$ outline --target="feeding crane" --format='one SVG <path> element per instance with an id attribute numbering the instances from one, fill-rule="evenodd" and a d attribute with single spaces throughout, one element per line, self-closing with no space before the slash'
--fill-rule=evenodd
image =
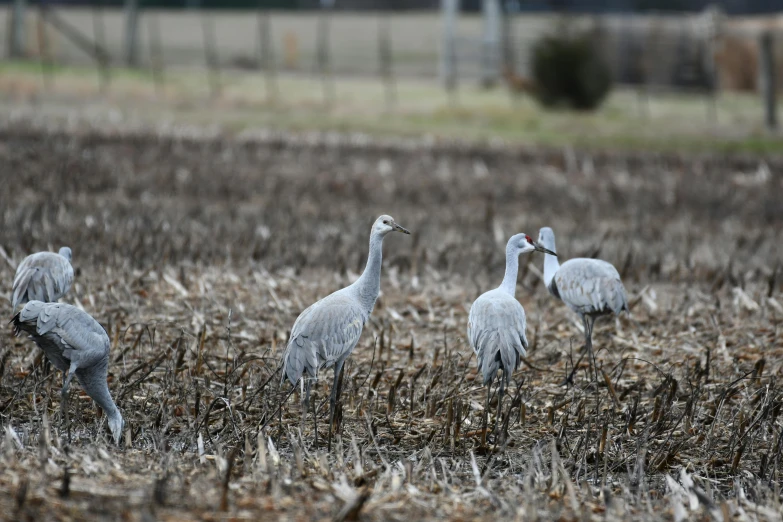
<path id="1" fill-rule="evenodd" d="M 61 395 L 61 414 L 70 436 L 70 426 L 67 407 L 69 386 L 74 375 L 81 384 L 85 391 L 103 410 L 107 417 L 109 427 L 115 442 L 119 444 L 124 424 L 122 415 L 111 397 L 107 382 L 110 341 L 106 331 L 93 317 L 76 307 L 62 303 L 44 303 L 40 301 L 30 301 L 12 318 L 14 335 L 18 336 L 22 331 L 26 332 L 37 346 L 41 348 L 53 366 L 64 373 Z"/>

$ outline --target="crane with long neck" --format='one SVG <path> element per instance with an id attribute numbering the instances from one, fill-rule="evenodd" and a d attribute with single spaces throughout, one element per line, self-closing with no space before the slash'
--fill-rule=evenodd
<path id="1" fill-rule="evenodd" d="M 595 357 L 592 347 L 592 334 L 595 321 L 597 317 L 609 314 L 619 314 L 623 311 L 629 311 L 628 303 L 625 289 L 618 272 L 615 267 L 606 261 L 589 258 L 573 258 L 565 261 L 561 266 L 556 256 L 547 254 L 544 261 L 544 281 L 550 294 L 561 300 L 581 318 L 584 330 L 586 350 L 590 357 L 594 375 L 597 380 L 598 375 Z M 554 231 L 550 228 L 546 226 L 540 230 L 539 241 L 552 252 L 556 252 Z M 571 383 L 578 366 L 577 363 L 563 383 Z"/>
<path id="2" fill-rule="evenodd" d="M 382 215 L 375 221 L 371 230 L 368 258 L 364 271 L 354 283 L 331 294 L 318 301 L 303 311 L 294 323 L 283 360 L 284 370 L 283 379 L 288 378 L 293 386 L 304 377 L 304 389 L 302 423 L 307 413 L 312 380 L 316 378 L 319 369 L 334 366 L 334 378 L 330 398 L 329 427 L 329 451 L 331 447 L 331 438 L 340 377 L 345 360 L 350 356 L 359 340 L 364 324 L 372 312 L 380 290 L 383 239 L 390 232 L 400 232 L 406 234 L 411 233 L 396 223 L 390 216 Z"/>
<path id="3" fill-rule="evenodd" d="M 504 277 L 499 287 L 484 293 L 475 300 L 470 309 L 468 321 L 468 337 L 470 344 L 476 355 L 478 368 L 483 377 L 483 383 L 487 388 L 487 402 L 484 410 L 483 429 L 483 442 L 486 442 L 487 413 L 489 408 L 490 387 L 498 371 L 504 372 L 500 378 L 498 393 L 498 407 L 495 426 L 499 424 L 505 387 L 514 371 L 518 368 L 521 358 L 526 356 L 527 341 L 526 334 L 526 316 L 522 306 L 515 298 L 519 260 L 520 255 L 534 251 L 551 252 L 524 234 L 518 234 L 511 237 L 506 246 L 506 265 Z"/>

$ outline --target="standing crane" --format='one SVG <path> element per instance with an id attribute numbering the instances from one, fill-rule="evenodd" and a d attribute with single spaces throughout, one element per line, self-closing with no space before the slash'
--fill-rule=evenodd
<path id="1" fill-rule="evenodd" d="M 50 252 L 40 252 L 29 255 L 21 262 L 17 268 L 13 284 L 12 297 L 12 307 L 15 311 L 18 306 L 30 301 L 55 302 L 69 291 L 73 281 L 74 273 L 71 263 L 72 253 L 70 247 L 62 247 L 58 253 Z"/>
<path id="2" fill-rule="evenodd" d="M 18 336 L 22 332 L 26 332 L 37 346 L 41 348 L 52 365 L 64 373 L 61 395 L 61 414 L 70 438 L 70 426 L 67 407 L 69 386 L 75 375 L 86 392 L 102 409 L 107 417 L 109 427 L 115 442 L 119 444 L 124 425 L 122 415 L 111 397 L 107 382 L 110 340 L 105 330 L 95 319 L 85 312 L 71 305 L 56 303 L 44 303 L 40 301 L 30 301 L 12 318 L 14 335 Z"/>
<path id="3" fill-rule="evenodd" d="M 595 374 L 597 379 L 597 370 L 592 345 L 592 335 L 594 323 L 597 317 L 613 313 L 617 315 L 624 310 L 629 311 L 626 292 L 618 272 L 614 266 L 606 261 L 589 258 L 573 258 L 560 265 L 556 255 L 546 255 L 544 263 L 544 282 L 550 294 L 561 300 L 582 318 L 585 336 L 585 345 L 590 356 Z M 554 232 L 550 227 L 540 228 L 539 241 L 549 250 L 556 252 Z M 566 381 L 570 382 L 576 369 L 576 365 Z"/>
<path id="4" fill-rule="evenodd" d="M 406 234 L 411 233 L 396 223 L 389 215 L 381 215 L 374 223 L 371 230 L 368 260 L 362 274 L 354 283 L 323 298 L 310 306 L 299 315 L 294 324 L 283 359 L 283 380 L 287 377 L 293 386 L 307 373 L 304 381 L 305 395 L 303 401 L 303 422 L 308 408 L 312 382 L 321 368 L 334 367 L 334 378 L 330 396 L 329 428 L 328 443 L 331 450 L 331 438 L 338 384 L 343 365 L 354 349 L 360 337 L 364 325 L 372 312 L 380 290 L 383 239 L 388 233 L 396 231 Z"/>
<path id="5" fill-rule="evenodd" d="M 491 384 L 499 370 L 503 371 L 499 384 L 496 429 L 499 422 L 504 391 L 512 373 L 518 368 L 521 357 L 525 357 L 528 344 L 526 336 L 526 317 L 523 307 L 515 297 L 519 258 L 521 254 L 537 251 L 553 255 L 557 255 L 535 241 L 523 233 L 511 236 L 506 247 L 506 268 L 502 283 L 498 288 L 485 292 L 475 300 L 470 309 L 468 321 L 468 339 L 477 359 L 478 370 L 483 374 L 483 383 L 487 388 L 486 406 L 484 410 L 484 423 L 483 432 L 485 441 Z"/>

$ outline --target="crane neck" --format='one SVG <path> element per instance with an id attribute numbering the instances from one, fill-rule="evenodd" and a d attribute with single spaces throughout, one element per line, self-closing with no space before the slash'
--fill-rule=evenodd
<path id="1" fill-rule="evenodd" d="M 354 283 L 363 306 L 367 309 L 370 313 L 380 292 L 380 283 L 382 260 L 383 240 L 384 236 L 379 233 L 373 232 L 370 237 L 369 252 L 367 262 L 364 271 L 357 281 Z"/>
<path id="2" fill-rule="evenodd" d="M 90 368 L 89 374 L 82 369 L 77 370 L 77 376 L 83 387 L 87 393 L 102 409 L 109 419 L 120 420 L 122 419 L 120 412 L 112 398 L 107 384 L 108 364 L 108 359 Z"/>
<path id="3" fill-rule="evenodd" d="M 556 273 L 560 267 L 560 265 L 557 257 L 549 254 L 545 254 L 544 265 L 544 282 L 548 289 Z M 554 239 L 547 238 L 542 242 L 544 247 L 556 253 L 555 243 Z"/>
<path id="4" fill-rule="evenodd" d="M 499 288 L 512 296 L 515 296 L 516 287 L 518 272 L 519 256 L 518 249 L 514 247 L 509 243 L 506 250 L 506 266 L 504 278 Z"/>

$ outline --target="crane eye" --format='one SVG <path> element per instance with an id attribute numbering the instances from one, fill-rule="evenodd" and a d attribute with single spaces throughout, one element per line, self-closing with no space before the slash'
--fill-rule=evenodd
<path id="1" fill-rule="evenodd" d="M 389 224 L 388 220 L 384 220 L 383 223 L 388 225 Z"/>

